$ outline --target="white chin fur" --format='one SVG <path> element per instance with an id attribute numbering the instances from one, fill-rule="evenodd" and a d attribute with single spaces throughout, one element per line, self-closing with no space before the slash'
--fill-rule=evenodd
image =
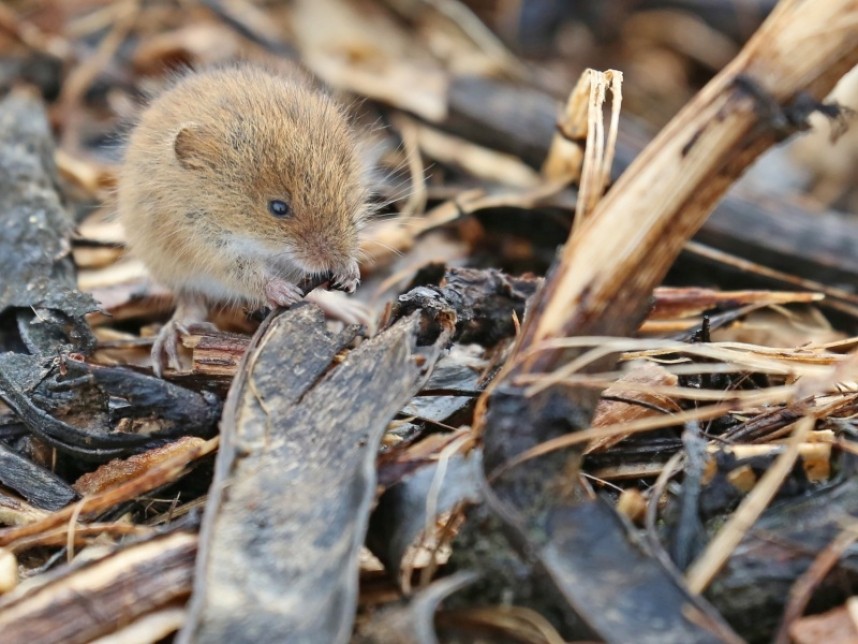
<path id="1" fill-rule="evenodd" d="M 266 271 L 289 280 L 298 281 L 309 272 L 294 257 L 289 247 L 285 246 L 274 251 L 268 246 L 254 239 L 240 237 L 236 237 L 231 240 L 227 251 L 232 253 L 234 257 L 258 262 L 265 267 Z"/>

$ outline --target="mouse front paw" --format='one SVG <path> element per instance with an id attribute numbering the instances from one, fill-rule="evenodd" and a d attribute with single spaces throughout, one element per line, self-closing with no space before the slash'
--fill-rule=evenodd
<path id="1" fill-rule="evenodd" d="M 332 287 L 337 290 L 343 291 L 347 293 L 354 293 L 360 281 L 360 273 L 357 261 L 352 260 L 345 270 L 339 272 L 334 275 L 331 282 Z"/>
<path id="2" fill-rule="evenodd" d="M 271 278 L 265 285 L 265 294 L 268 304 L 273 307 L 288 307 L 298 302 L 304 297 L 304 293 L 296 284 L 280 278 Z"/>

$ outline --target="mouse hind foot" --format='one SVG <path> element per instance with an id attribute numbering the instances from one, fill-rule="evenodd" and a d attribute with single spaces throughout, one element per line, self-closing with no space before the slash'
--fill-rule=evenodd
<path id="1" fill-rule="evenodd" d="M 179 344 L 181 336 L 190 335 L 190 327 L 202 327 L 208 330 L 217 330 L 215 325 L 207 322 L 208 308 L 203 298 L 196 296 L 180 295 L 177 299 L 177 307 L 172 317 L 160 330 L 153 343 L 151 351 L 151 358 L 153 371 L 158 377 L 162 377 L 166 367 L 174 371 L 181 371 L 181 366 L 179 351 Z"/>

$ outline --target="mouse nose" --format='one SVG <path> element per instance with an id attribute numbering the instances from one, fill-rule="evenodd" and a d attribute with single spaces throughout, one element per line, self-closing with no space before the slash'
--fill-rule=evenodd
<path id="1" fill-rule="evenodd" d="M 347 265 L 353 256 L 354 250 L 349 244 L 334 236 L 329 235 L 321 238 L 310 244 L 306 245 L 301 254 L 300 261 L 304 270 L 310 273 L 318 273 L 335 272 Z"/>

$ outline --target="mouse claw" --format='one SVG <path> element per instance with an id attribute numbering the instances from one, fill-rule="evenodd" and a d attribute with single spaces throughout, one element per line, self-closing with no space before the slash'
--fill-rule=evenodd
<path id="1" fill-rule="evenodd" d="M 151 358 L 153 370 L 158 377 L 162 377 L 166 366 L 175 371 L 181 370 L 181 363 L 179 353 L 179 344 L 180 336 L 192 335 L 194 327 L 202 327 L 208 330 L 217 329 L 213 324 L 206 322 L 208 311 L 206 301 L 202 296 L 180 292 L 177 296 L 177 304 L 175 312 L 171 318 L 160 330 L 153 343 L 151 351 Z"/>
<path id="2" fill-rule="evenodd" d="M 199 333 L 209 333 L 218 331 L 217 326 L 212 323 L 190 320 L 179 320 L 173 319 L 164 325 L 154 340 L 151 352 L 151 359 L 154 373 L 159 377 L 163 377 L 163 372 L 167 366 L 174 371 L 181 371 L 181 366 L 179 351 L 180 337 Z"/>
<path id="3" fill-rule="evenodd" d="M 288 307 L 298 302 L 304 297 L 304 293 L 296 284 L 280 278 L 271 278 L 265 285 L 265 295 L 270 306 L 275 307 Z"/>
<path id="4" fill-rule="evenodd" d="M 163 326 L 156 337 L 151 350 L 151 357 L 153 370 L 156 376 L 162 377 L 166 366 L 175 371 L 179 371 L 181 367 L 178 350 L 180 335 L 188 333 L 184 325 L 175 320 L 171 320 Z"/>
<path id="5" fill-rule="evenodd" d="M 334 275 L 332 281 L 332 288 L 343 291 L 347 293 L 354 293 L 360 281 L 360 273 L 358 263 L 353 260 L 345 270 Z"/>

